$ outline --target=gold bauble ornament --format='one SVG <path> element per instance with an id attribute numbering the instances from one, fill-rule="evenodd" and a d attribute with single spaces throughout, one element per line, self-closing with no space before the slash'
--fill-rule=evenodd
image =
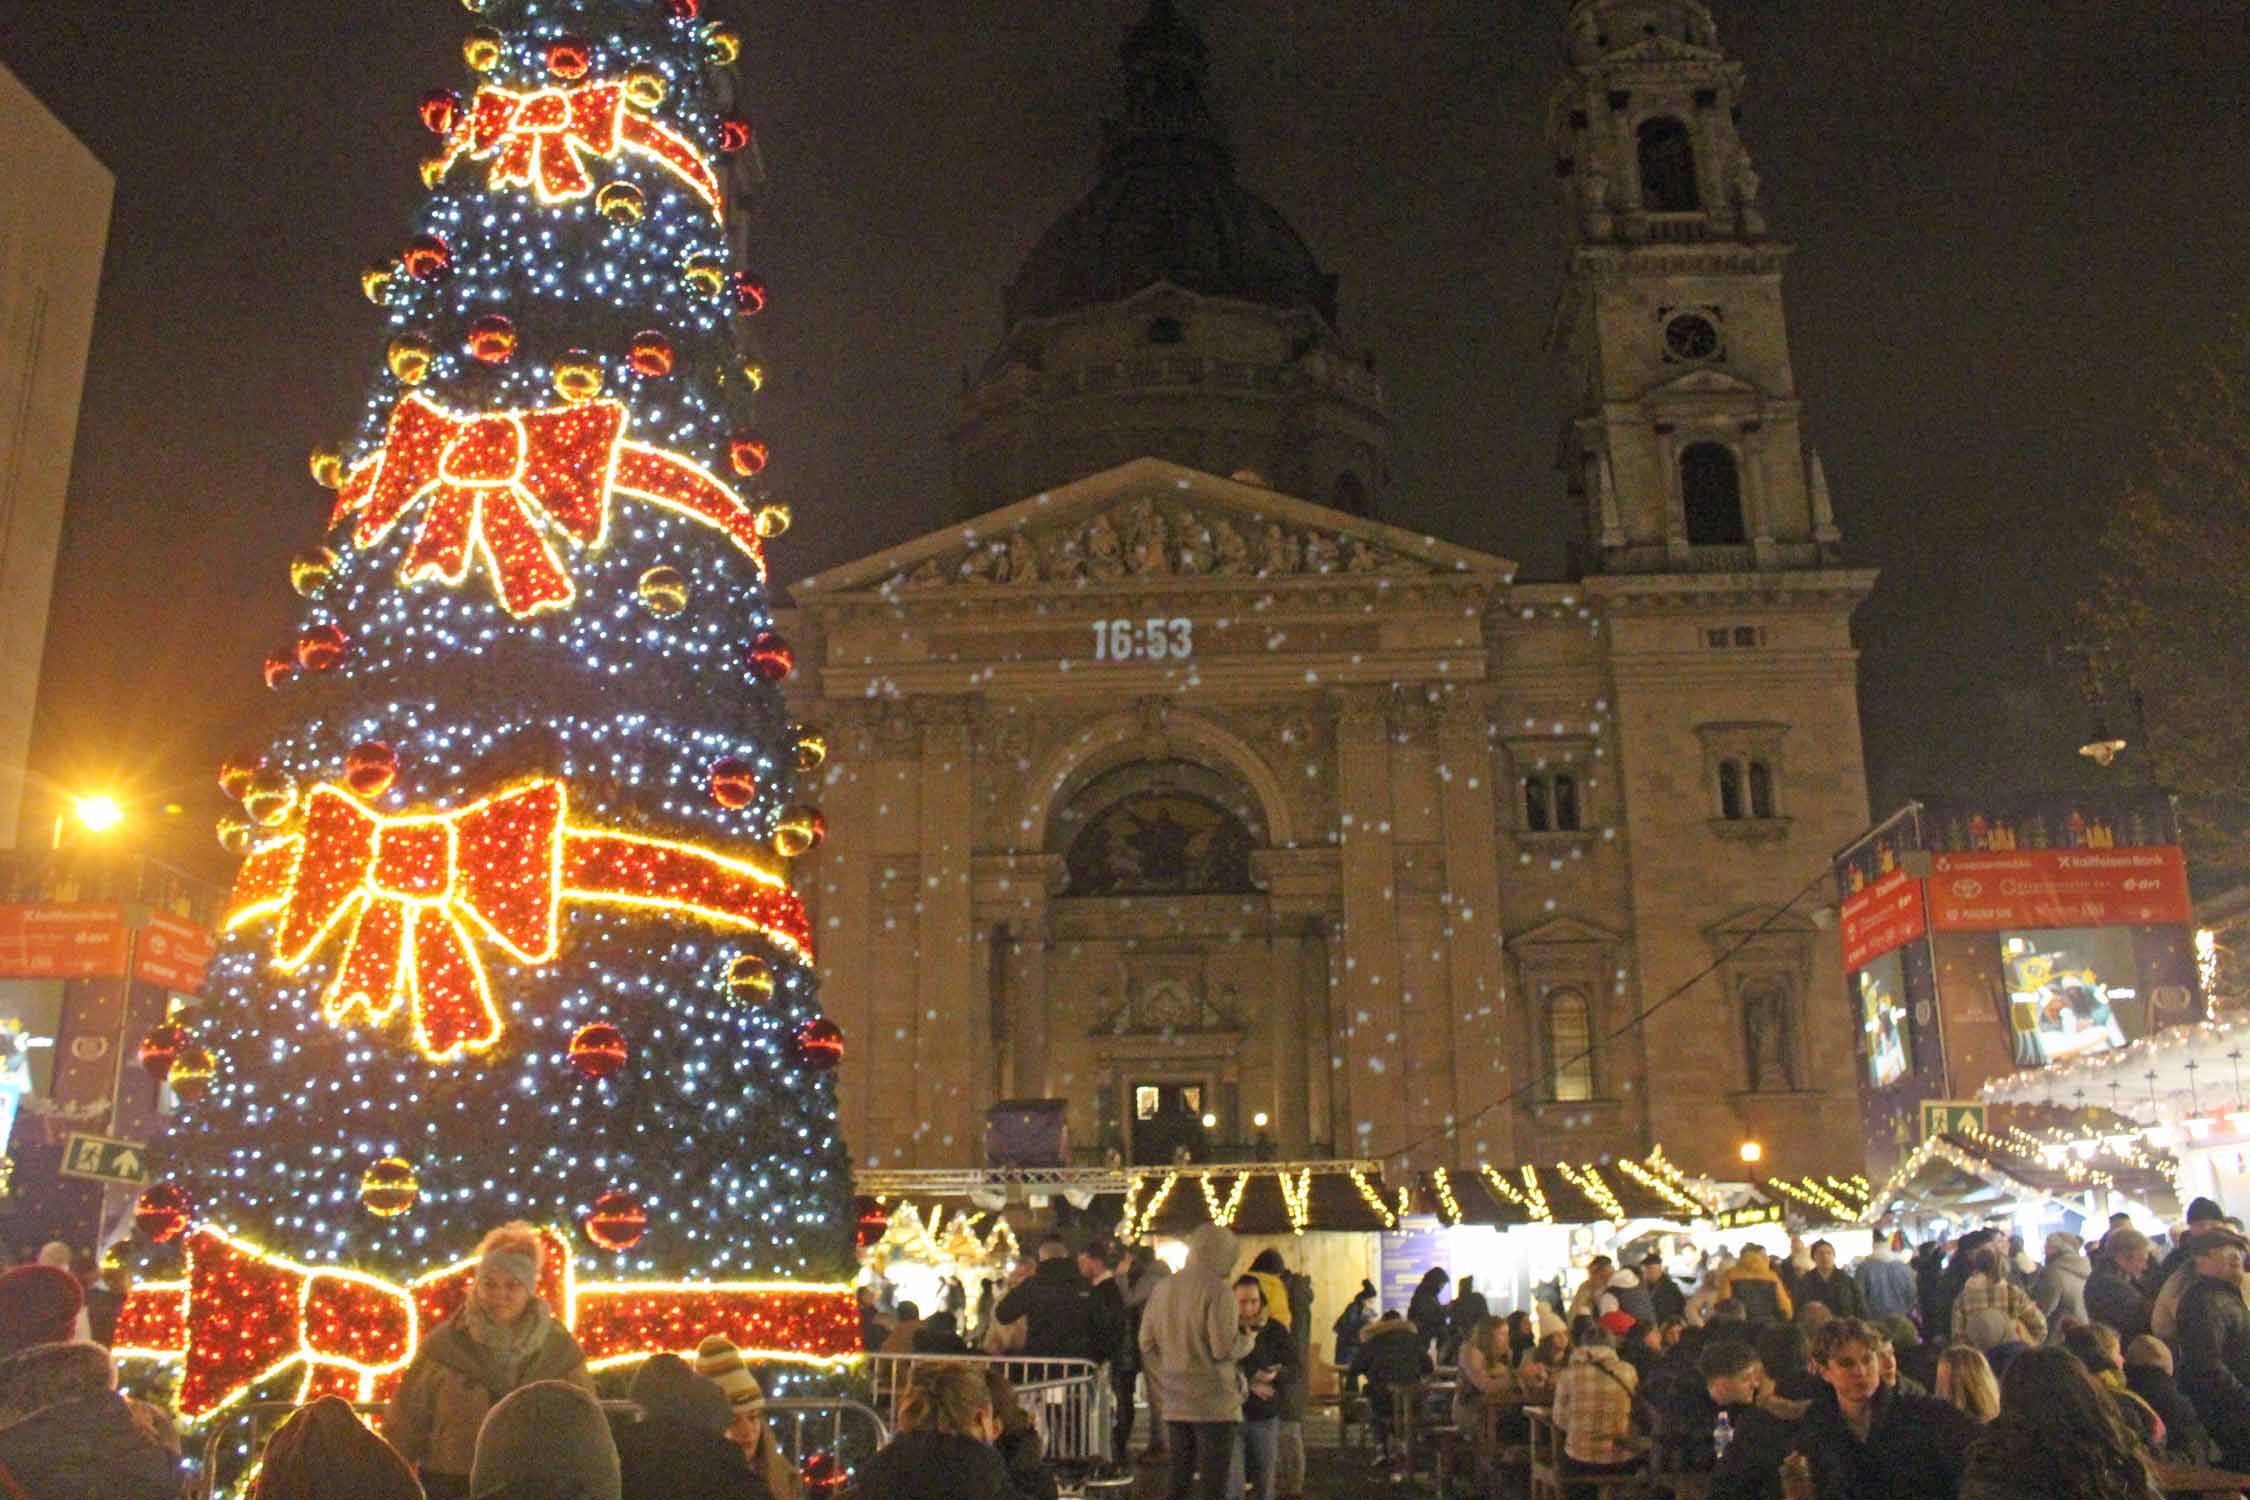
<path id="1" fill-rule="evenodd" d="M 370 303 L 379 306 L 387 305 L 391 288 L 398 274 L 396 264 L 388 261 L 379 261 L 368 264 L 361 273 L 360 283 L 363 293 Z"/>
<path id="2" fill-rule="evenodd" d="M 712 22 L 704 28 L 703 37 L 707 57 L 714 66 L 727 67 L 735 63 L 740 55 L 741 45 L 739 33 L 730 25 L 723 22 Z"/>
<path id="3" fill-rule="evenodd" d="M 761 1004 L 771 1000 L 775 990 L 776 982 L 771 966 L 763 957 L 753 954 L 745 954 L 733 960 L 726 975 L 730 996 L 739 1004 Z"/>
<path id="4" fill-rule="evenodd" d="M 643 605 L 651 614 L 661 618 L 676 616 L 686 608 L 690 595 L 688 580 L 678 569 L 668 566 L 659 566 L 646 571 L 638 582 L 638 595 Z"/>
<path id="5" fill-rule="evenodd" d="M 662 73 L 653 67 L 641 66 L 629 71 L 624 80 L 625 95 L 632 104 L 643 109 L 653 109 L 662 103 L 668 92 L 668 82 Z"/>
<path id="6" fill-rule="evenodd" d="M 238 856 L 246 855 L 251 848 L 254 836 L 253 827 L 246 819 L 230 814 L 221 817 L 217 822 L 216 833 L 219 843 L 228 853 Z"/>
<path id="7" fill-rule="evenodd" d="M 596 196 L 596 209 L 612 223 L 622 225 L 638 224 L 646 215 L 645 196 L 640 188 L 630 182 L 613 182 L 603 187 Z"/>
<path id="8" fill-rule="evenodd" d="M 441 185 L 455 159 L 452 155 L 442 152 L 423 159 L 418 168 L 420 178 L 426 189 L 435 190 Z"/>
<path id="9" fill-rule="evenodd" d="M 599 395 L 603 386 L 604 376 L 601 364 L 595 356 L 585 350 L 573 350 L 565 353 L 556 363 L 553 373 L 553 385 L 561 395 L 572 401 L 588 401 Z"/>
<path id="10" fill-rule="evenodd" d="M 244 808 L 251 821 L 262 827 L 276 827 L 286 820 L 297 804 L 298 790 L 295 781 L 287 772 L 269 768 L 254 775 L 244 796 Z"/>
<path id="11" fill-rule="evenodd" d="M 698 252 L 685 262 L 683 273 L 689 287 L 702 295 L 716 297 L 723 292 L 726 280 L 726 271 L 723 258 L 707 252 Z"/>
<path id="12" fill-rule="evenodd" d="M 180 1099 L 192 1102 L 199 1100 L 207 1093 L 218 1069 L 217 1058 L 209 1049 L 199 1045 L 192 1045 L 181 1050 L 174 1060 L 165 1081 Z"/>
<path id="13" fill-rule="evenodd" d="M 464 41 L 463 54 L 469 67 L 476 72 L 489 72 L 498 66 L 505 53 L 505 39 L 499 31 L 488 27 L 478 27 Z"/>
<path id="14" fill-rule="evenodd" d="M 826 830 L 825 818 L 817 809 L 801 805 L 784 808 L 776 824 L 773 835 L 773 847 L 783 859 L 796 859 L 817 848 L 824 841 Z"/>
<path id="15" fill-rule="evenodd" d="M 808 725 L 797 725 L 794 747 L 796 768 L 800 774 L 809 774 L 819 769 L 827 759 L 828 745 L 824 734 Z"/>
<path id="16" fill-rule="evenodd" d="M 303 550 L 293 556 L 290 566 L 290 577 L 293 590 L 302 597 L 310 599 L 316 596 L 332 577 L 339 561 L 338 554 L 323 546 Z"/>
<path id="17" fill-rule="evenodd" d="M 768 540 L 776 539 L 786 534 L 793 521 L 793 513 L 788 505 L 779 502 L 762 505 L 754 515 L 754 527 L 759 537 Z"/>
<path id="18" fill-rule="evenodd" d="M 434 346 L 427 337 L 418 333 L 409 332 L 398 335 L 390 343 L 387 356 L 390 370 L 403 383 L 411 385 L 420 383 L 426 376 L 435 356 Z"/>
<path id="19" fill-rule="evenodd" d="M 410 1210 L 419 1198 L 418 1175 L 413 1164 L 405 1158 L 393 1156 L 382 1159 L 370 1166 L 363 1175 L 361 1189 L 362 1205 L 379 1217 L 395 1217 Z"/>
<path id="20" fill-rule="evenodd" d="M 317 483 L 326 488 L 339 489 L 343 483 L 344 473 L 341 455 L 336 449 L 323 447 L 314 449 L 309 456 L 308 464 L 311 475 Z"/>

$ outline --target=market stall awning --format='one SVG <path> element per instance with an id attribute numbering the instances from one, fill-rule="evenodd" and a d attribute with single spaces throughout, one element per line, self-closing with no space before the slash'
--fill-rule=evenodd
<path id="1" fill-rule="evenodd" d="M 1864 1217 L 1868 1223 L 1903 1214 L 1932 1213 L 1967 1219 L 2005 1212 L 2029 1198 L 2043 1199 L 2085 1213 L 2089 1198 L 2121 1197 L 2166 1218 L 2178 1214 L 2177 1165 L 2173 1158 L 2145 1146 L 2131 1122 L 2105 1114 L 2089 1125 L 2084 1111 L 2061 1111 L 2043 1106 L 1995 1106 L 1988 1111 L 1987 1128 L 1950 1132 L 1928 1138 L 1912 1151 L 1871 1199 Z"/>

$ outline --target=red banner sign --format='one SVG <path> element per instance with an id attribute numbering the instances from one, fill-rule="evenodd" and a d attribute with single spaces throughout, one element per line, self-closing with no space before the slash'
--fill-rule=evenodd
<path id="1" fill-rule="evenodd" d="M 1939 929 L 1977 931 L 2189 923 L 2192 917 L 2184 859 L 2178 846 L 1934 853 L 1929 888 L 1929 923 Z"/>
<path id="2" fill-rule="evenodd" d="M 1839 914 L 1845 972 L 1857 971 L 1869 962 L 1924 935 L 1927 926 L 1921 882 L 1900 871 L 1894 871 L 1845 899 Z"/>
<path id="3" fill-rule="evenodd" d="M 167 912 L 153 912 L 134 941 L 119 907 L 113 904 L 0 905 L 0 978 L 84 979 L 124 975 L 130 950 L 134 979 L 185 992 L 199 991 L 207 964 L 215 951 L 214 937 L 199 925 Z"/>
<path id="4" fill-rule="evenodd" d="M 77 979 L 122 974 L 125 962 L 126 930 L 115 905 L 50 905 L 0 906 L 0 977 Z"/>

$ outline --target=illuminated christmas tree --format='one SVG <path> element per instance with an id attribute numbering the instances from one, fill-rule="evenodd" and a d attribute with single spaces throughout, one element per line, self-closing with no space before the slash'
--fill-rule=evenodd
<path id="1" fill-rule="evenodd" d="M 836 1127 L 831 1073 L 842 1042 L 815 1002 L 809 928 L 787 871 L 824 833 L 808 791 L 824 745 L 783 710 L 791 653 L 767 617 L 765 547 L 789 519 L 757 489 L 768 450 L 750 423 L 761 378 L 742 328 L 766 294 L 731 249 L 728 158 L 749 148 L 750 127 L 730 109 L 738 33 L 690 0 L 470 0 L 469 85 L 421 99 L 437 148 L 421 167 L 428 196 L 401 247 L 365 272 L 384 356 L 356 438 L 312 467 L 336 492 L 326 537 L 294 559 L 299 633 L 264 664 L 278 706 L 271 738 L 221 770 L 242 810 L 220 832 L 244 858 L 202 1018 L 152 1035 L 143 1055 L 186 1099 L 158 1153 L 168 1175 L 141 1199 L 139 1227 L 181 1271 L 135 1293 L 119 1344 L 185 1358 L 178 1402 L 193 1417 L 248 1394 L 379 1396 L 420 1335 L 458 1306 L 479 1233 L 519 1217 L 555 1230 L 546 1292 L 597 1363 L 726 1334 L 748 1351 L 820 1357 L 855 1348 L 848 1163 Z"/>

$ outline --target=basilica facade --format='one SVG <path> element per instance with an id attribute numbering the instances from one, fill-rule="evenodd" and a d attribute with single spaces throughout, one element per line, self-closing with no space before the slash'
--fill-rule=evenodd
<path id="1" fill-rule="evenodd" d="M 1764 1147 L 1761 1175 L 1859 1171 L 1855 1038 L 1825 912 L 1827 859 L 1868 822 L 1850 618 L 1875 578 L 1849 567 L 1791 372 L 1778 244 L 1735 122 L 1743 79 L 1698 0 L 1578 0 L 1547 125 L 1569 223 L 1555 354 L 1572 392 L 1561 477 L 1584 517 L 1570 578 L 1529 581 L 1508 560 L 1397 528 L 1391 426 L 1372 362 L 1339 331 L 1335 283 L 1281 215 L 1241 184 L 1205 96 L 1209 58 L 1195 29 L 1159 0 L 1124 43 L 1124 87 L 1091 193 L 1052 226 L 1006 293 L 1007 333 L 963 398 L 943 529 L 792 586 L 793 711 L 828 735 L 819 799 L 833 834 L 804 870 L 820 938 L 825 1007 L 850 1039 L 838 1080 L 844 1129 L 863 1168 L 981 1164 L 987 1111 L 1001 1100 L 1059 1100 L 1079 1162 L 1169 1160 L 1177 1150 L 1434 1164 L 1578 1161 L 1663 1147 L 1680 1164 L 1725 1176 L 1746 1141 Z"/>

